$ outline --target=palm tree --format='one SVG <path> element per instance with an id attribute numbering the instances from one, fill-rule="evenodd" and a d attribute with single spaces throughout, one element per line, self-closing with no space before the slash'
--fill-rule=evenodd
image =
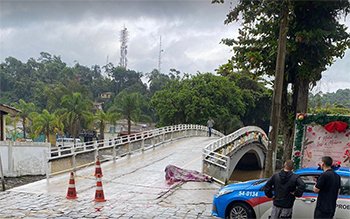
<path id="1" fill-rule="evenodd" d="M 82 126 L 86 126 L 91 122 L 93 117 L 90 111 L 92 108 L 92 104 L 90 100 L 83 98 L 81 94 L 79 93 L 74 93 L 72 94 L 63 96 L 61 100 L 61 104 L 63 108 L 57 111 L 57 112 L 61 114 L 66 124 L 70 134 L 75 138 L 78 137 L 78 134 Z"/>
<path id="2" fill-rule="evenodd" d="M 113 124 L 120 118 L 120 114 L 112 112 L 104 112 L 103 110 L 98 110 L 94 116 L 95 121 L 96 121 L 100 131 L 100 139 L 103 140 L 104 138 L 104 133 L 106 122 L 110 122 Z"/>
<path id="3" fill-rule="evenodd" d="M 17 129 L 17 123 L 19 122 L 20 118 L 19 116 L 12 117 L 8 116 L 4 117 L 6 118 L 6 124 L 12 124 L 14 128 L 13 129 L 9 129 L 9 126 L 6 127 L 6 133 L 9 133 L 11 137 L 12 140 L 16 140 L 17 136 L 18 136 Z"/>
<path id="4" fill-rule="evenodd" d="M 35 110 L 35 105 L 32 103 L 28 103 L 26 102 L 22 99 L 20 99 L 18 103 L 14 104 L 16 108 L 17 108 L 21 111 L 18 114 L 18 115 L 22 120 L 23 134 L 23 138 L 26 139 L 26 131 L 27 125 L 26 127 L 29 117 L 30 113 L 34 112 Z"/>
<path id="5" fill-rule="evenodd" d="M 30 116 L 33 118 L 33 125 L 34 133 L 37 135 L 43 132 L 46 136 L 47 142 L 50 142 L 50 134 L 60 132 L 64 131 L 63 130 L 64 126 L 61 120 L 56 114 L 52 114 L 50 113 L 45 109 L 44 109 L 41 114 L 35 113 Z"/>
<path id="6" fill-rule="evenodd" d="M 140 94 L 138 93 L 129 93 L 122 91 L 123 92 L 119 93 L 114 102 L 114 104 L 110 110 L 116 112 L 120 113 L 123 118 L 127 119 L 128 125 L 128 134 L 132 133 L 131 132 L 131 120 L 137 120 L 140 116 L 141 111 L 140 107 Z"/>

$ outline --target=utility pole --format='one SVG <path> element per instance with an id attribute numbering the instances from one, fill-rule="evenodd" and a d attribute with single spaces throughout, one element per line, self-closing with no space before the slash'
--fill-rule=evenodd
<path id="1" fill-rule="evenodd" d="M 277 58 L 276 61 L 275 76 L 273 98 L 272 105 L 272 109 L 270 118 L 269 137 L 269 142 L 268 149 L 266 157 L 264 177 L 269 177 L 273 174 L 275 165 L 274 166 L 276 153 L 279 129 L 279 125 L 281 110 L 281 105 L 283 84 L 285 63 L 286 46 L 288 27 L 288 20 L 289 4 L 288 0 L 284 0 L 282 3 L 282 7 L 280 24 L 278 44 Z"/>
<path id="2" fill-rule="evenodd" d="M 161 35 L 160 37 L 159 50 L 158 65 L 158 72 L 161 73 L 161 54 L 163 51 L 162 46 Z"/>

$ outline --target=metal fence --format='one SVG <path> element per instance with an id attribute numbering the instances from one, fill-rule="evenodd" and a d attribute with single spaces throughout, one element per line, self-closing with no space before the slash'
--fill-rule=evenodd
<path id="1" fill-rule="evenodd" d="M 112 160 L 114 161 L 119 158 L 125 156 L 129 156 L 134 153 L 141 152 L 158 146 L 165 143 L 182 138 L 196 136 L 207 136 L 207 127 L 199 125 L 187 124 L 181 124 L 179 125 L 169 126 L 125 136 L 118 137 L 110 139 L 106 139 L 99 141 L 94 141 L 68 145 L 63 146 L 65 147 L 53 147 L 51 148 L 47 158 L 47 180 L 51 176 L 65 172 L 72 171 L 94 164 L 96 157 L 99 156 L 101 161 Z M 216 130 L 212 130 L 213 136 L 222 137 L 224 135 Z"/>

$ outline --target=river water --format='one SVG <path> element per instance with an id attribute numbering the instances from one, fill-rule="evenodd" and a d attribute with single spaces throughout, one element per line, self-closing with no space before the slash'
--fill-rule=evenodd
<path id="1" fill-rule="evenodd" d="M 244 181 L 256 179 L 263 178 L 263 170 L 236 170 L 238 169 L 234 170 L 232 175 L 231 176 L 230 181 Z"/>

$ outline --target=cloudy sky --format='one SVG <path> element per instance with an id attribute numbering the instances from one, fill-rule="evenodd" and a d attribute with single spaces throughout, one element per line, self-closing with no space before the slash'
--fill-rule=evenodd
<path id="1" fill-rule="evenodd" d="M 167 73 L 171 67 L 186 73 L 211 72 L 221 64 L 226 63 L 230 56 L 230 48 L 219 43 L 222 38 L 237 36 L 238 24 L 225 26 L 223 22 L 227 13 L 232 6 L 228 0 L 225 5 L 211 4 L 211 0 L 99 0 L 35 0 L 0 0 L 0 59 L 1 63 L 7 56 L 12 56 L 25 62 L 30 57 L 38 58 L 40 52 L 44 51 L 59 56 L 69 65 L 73 65 L 77 62 L 84 65 L 89 66 L 96 64 L 103 66 L 108 61 L 116 65 L 119 63 L 120 53 L 120 31 L 125 24 L 129 32 L 128 49 L 128 68 L 147 73 L 158 67 L 159 37 L 162 36 L 162 72 Z M 349 49 L 343 59 L 339 60 L 324 73 L 324 77 L 313 91 L 333 92 L 339 88 L 350 88 L 350 51 Z M 349 15 L 344 23 L 350 28 Z"/>

